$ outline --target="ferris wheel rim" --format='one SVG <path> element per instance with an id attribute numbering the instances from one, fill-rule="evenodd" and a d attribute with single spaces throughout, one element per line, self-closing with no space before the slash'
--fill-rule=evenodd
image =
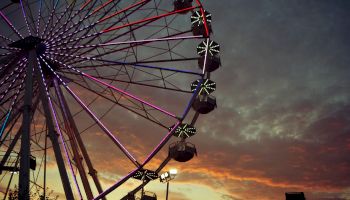
<path id="1" fill-rule="evenodd" d="M 182 115 L 176 116 L 178 115 L 173 114 L 145 101 L 143 103 L 172 117 L 177 120 L 176 124 L 164 137 L 155 149 L 148 155 L 153 155 L 153 152 L 159 151 L 158 146 L 164 146 L 168 140 L 173 134 L 176 129 L 185 118 L 187 115 L 195 97 L 199 94 L 194 92 L 188 105 L 185 109 Z M 129 43 L 136 43 L 134 44 L 142 43 L 174 40 L 195 39 L 201 39 L 209 37 L 208 27 L 206 27 L 206 35 L 202 36 L 182 37 L 173 37 L 154 39 L 149 39 L 133 41 L 129 41 Z M 78 69 L 74 69 L 74 71 L 109 88 L 111 88 L 141 102 L 143 100 L 135 96 L 127 93 L 121 89 L 112 86 L 97 77 L 86 73 Z M 180 11 L 173 11 L 163 15 L 162 17 L 164 17 L 186 11 L 191 11 L 195 9 L 199 9 L 203 13 L 205 12 L 199 0 L 196 0 L 197 6 L 193 6 L 189 8 L 178 10 Z M 118 30 L 123 28 L 127 26 L 145 22 L 149 20 L 150 21 L 158 17 L 153 18 L 151 17 L 146 20 L 133 22 L 126 25 L 117 26 L 110 28 L 105 29 L 101 32 L 109 32 Z M 19 38 L 25 39 L 15 28 L 9 20 L 4 15 L 2 11 L 0 11 L 1 16 L 7 23 Z M 23 6 L 22 0 L 20 0 L 22 11 L 24 17 L 27 30 L 31 35 L 31 30 L 30 25 L 27 20 L 25 10 Z M 194 72 L 190 71 L 177 71 L 171 68 L 166 70 L 192 74 L 204 78 L 205 73 L 203 68 L 203 73 Z M 44 60 L 43 56 L 49 60 L 49 56 L 54 56 L 58 54 L 63 57 L 64 56 L 69 57 L 73 55 L 57 53 L 46 52 L 51 55 L 42 54 L 39 59 Z M 143 166 L 149 162 L 152 157 L 148 156 L 148 157 L 142 164 L 138 165 L 135 171 L 140 170 Z M 132 5 L 131 7 L 137 6 L 141 4 L 151 2 L 148 0 L 142 0 Z M 118 43 L 109 43 L 103 44 L 100 46 L 117 45 L 122 45 L 127 42 L 120 42 Z M 44 28 L 44 37 L 50 42 L 50 37 L 46 36 L 45 35 L 49 25 L 47 23 Z M 153 67 L 153 66 L 141 64 L 133 63 L 127 63 L 128 64 L 132 64 L 139 67 Z M 73 47 L 59 47 L 59 50 L 72 49 L 79 47 L 71 46 Z M 83 4 L 79 10 L 83 8 L 87 7 L 91 0 L 88 0 Z M 96 58 L 87 58 L 83 58 L 87 60 L 92 60 L 96 61 Z M 35 22 L 40 26 L 40 18 Z M 92 12 L 98 12 L 99 7 Z M 60 80 L 61 84 L 65 84 L 63 80 Z M 105 62 L 106 60 L 100 59 L 101 62 Z M 206 20 L 204 20 L 204 26 L 206 26 Z M 50 21 L 51 19 L 53 14 L 50 14 Z M 107 17 L 104 17 L 103 20 L 107 20 Z M 55 47 L 57 46 L 53 45 L 49 48 Z M 125 65 L 126 63 L 116 63 Z M 11 50 L 19 50 L 14 48 L 15 49 L 8 49 Z M 82 59 L 82 57 L 80 56 L 77 58 Z M 37 35 L 39 29 L 37 27 Z M 52 9 L 55 10 L 56 6 Z M 45 64 L 49 67 L 48 63 Z M 158 69 L 165 70 L 164 68 Z M 41 12 L 41 6 L 40 8 L 40 14 Z M 56 72 L 53 69 L 52 72 Z M 202 84 L 198 84 L 198 88 L 199 86 Z M 16 79 L 20 76 L 19 74 Z M 60 27 L 58 30 L 62 29 Z M 85 48 L 90 48 L 90 46 Z M 11 85 L 9 88 L 13 87 Z M 65 142 L 62 140 L 63 144 Z M 56 126 L 59 128 L 59 125 Z M 82 48 L 81 46 L 78 48 Z M 10 38 L 7 39 L 11 40 Z M 14 81 L 15 79 L 11 80 Z"/>

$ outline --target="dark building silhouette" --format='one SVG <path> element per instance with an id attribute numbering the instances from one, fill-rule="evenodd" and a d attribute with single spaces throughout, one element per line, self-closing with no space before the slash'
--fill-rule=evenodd
<path id="1" fill-rule="evenodd" d="M 286 200 L 306 200 L 303 192 L 287 192 L 286 194 L 285 192 Z"/>

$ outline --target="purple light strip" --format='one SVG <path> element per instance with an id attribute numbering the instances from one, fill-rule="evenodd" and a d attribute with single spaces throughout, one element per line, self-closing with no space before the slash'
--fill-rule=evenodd
<path id="1" fill-rule="evenodd" d="M 181 36 L 179 37 L 172 37 L 153 39 L 149 39 L 133 41 L 119 42 L 112 42 L 103 44 L 89 45 L 84 45 L 71 47 L 55 48 L 55 50 L 60 50 L 73 49 L 82 48 L 101 47 L 113 45 L 115 45 L 129 44 L 142 43 L 157 42 L 162 41 L 179 40 L 192 39 L 203 38 L 203 36 Z M 60 46 L 58 45 L 52 45 L 51 47 Z"/>
<path id="2" fill-rule="evenodd" d="M 13 50 L 17 51 L 20 50 L 21 50 L 21 49 L 13 47 L 10 47 L 0 46 L 0 49 Z"/>
<path id="3" fill-rule="evenodd" d="M 2 70 L 3 68 L 6 68 L 11 63 L 11 61 L 5 65 L 0 67 L 0 70 Z M 16 64 L 19 63 L 21 64 L 21 63 L 23 64 L 21 61 L 17 62 Z M 23 58 L 24 61 L 26 61 L 27 59 L 26 58 Z M 0 86 L 4 83 L 4 81 L 0 84 Z M 10 75 L 7 78 L 9 78 L 12 75 Z M 13 73 L 10 73 L 13 74 Z M 13 72 L 13 71 L 12 72 Z"/>
<path id="4" fill-rule="evenodd" d="M 42 12 L 41 14 L 42 6 L 42 1 L 44 0 L 40 0 L 40 5 L 38 13 L 39 13 L 38 16 L 37 23 L 36 32 L 37 36 L 41 35 L 39 34 L 40 22 L 41 16 Z"/>
<path id="5" fill-rule="evenodd" d="M 15 72 L 16 71 L 17 71 L 19 67 L 22 67 L 24 63 L 22 62 L 21 61 L 19 66 L 15 68 L 16 69 L 12 71 L 11 74 L 6 77 L 0 84 L 1 85 L 3 85 L 5 81 L 7 81 Z M 25 57 L 23 60 L 24 61 L 26 61 Z"/>
<path id="6" fill-rule="evenodd" d="M 65 29 L 60 32 L 59 31 L 69 23 L 76 15 L 80 13 L 81 9 L 81 8 L 73 14 L 61 27 L 57 28 L 57 30 L 52 34 L 50 34 L 56 36 L 52 38 L 48 41 L 50 42 L 54 42 L 52 41 L 59 42 L 71 36 L 73 34 L 64 35 L 66 36 L 61 37 L 60 36 L 73 28 L 77 25 L 79 24 L 88 18 L 92 15 L 91 13 L 86 15 L 77 22 L 72 24 L 71 26 Z M 95 25 L 97 23 L 93 23 L 89 25 L 84 27 L 83 29 L 88 28 Z M 88 10 L 91 10 L 98 1 L 95 1 L 91 8 Z M 55 39 L 59 37 L 61 38 L 59 40 L 55 41 L 56 40 Z M 76 32 L 76 31 L 72 33 L 75 34 Z M 60 34 L 57 34 L 58 33 Z"/>
<path id="7" fill-rule="evenodd" d="M 69 8 L 73 5 L 73 1 L 71 4 L 69 4 L 58 18 L 55 23 L 51 28 L 49 32 L 49 33 L 53 33 L 52 32 L 56 27 L 57 25 L 61 20 L 66 13 L 67 13 Z M 48 36 L 48 39 L 52 38 L 51 37 L 51 36 L 52 35 Z M 70 21 L 68 20 L 65 22 L 67 23 Z"/>
<path id="8" fill-rule="evenodd" d="M 133 95 L 113 86 L 102 81 L 90 75 L 80 71 L 76 69 L 75 68 L 65 64 L 55 59 L 53 60 L 61 64 L 70 69 L 75 71 L 84 76 L 85 76 L 90 79 L 95 81 L 112 89 L 129 97 L 133 99 L 151 107 L 167 115 L 177 119 L 177 117 L 176 115 L 169 112 L 148 102 L 145 101 Z"/>
<path id="9" fill-rule="evenodd" d="M 11 60 L 6 64 L 0 67 L 0 70 L 2 70 L 2 69 L 7 67 L 14 59 Z M 22 58 L 25 60 L 26 62 L 26 58 Z M 1 83 L 1 85 L 2 85 L 2 84 Z"/>
<path id="10" fill-rule="evenodd" d="M 77 22 L 72 24 L 71 26 L 60 32 L 58 31 L 64 26 L 62 26 L 52 35 L 56 36 L 52 39 L 50 39 L 50 41 L 51 43 L 53 39 L 60 38 L 59 40 L 56 40 L 56 44 L 57 43 L 67 38 L 68 38 L 77 33 L 87 29 L 90 29 L 100 22 L 99 20 L 96 22 L 92 22 L 92 23 L 77 30 L 78 27 L 79 29 L 79 26 L 76 26 L 85 20 L 91 17 L 94 13 L 89 13 L 93 8 L 98 1 L 95 1 L 93 5 L 92 5 L 87 13 L 88 13 L 90 14 L 87 14 Z M 74 18 L 76 14 L 78 14 L 81 10 L 83 8 L 87 5 L 89 4 L 91 0 L 84 4 L 85 6 L 81 7 L 77 12 L 73 14 L 73 17 L 72 17 L 68 20 L 65 21 L 69 22 L 69 20 Z M 75 31 L 71 33 L 64 35 L 61 38 L 61 35 L 72 29 L 73 29 L 74 27 Z M 65 41 L 62 43 L 59 44 L 66 44 L 72 41 L 70 40 L 69 41 Z M 99 35 L 101 33 L 96 33 L 95 35 Z M 65 23 L 64 25 L 66 28 L 67 23 Z M 93 35 L 95 34 L 90 34 L 90 36 L 95 36 Z M 107 12 L 111 11 L 110 10 L 109 8 Z M 55 34 L 58 32 L 59 32 L 59 34 Z M 89 33 L 89 30 L 88 31 Z"/>
<path id="11" fill-rule="evenodd" d="M 122 90 L 104 82 L 94 77 L 83 72 L 81 72 L 82 75 L 87 77 L 91 79 L 114 90 L 127 96 L 131 97 L 131 98 L 149 106 L 174 118 L 177 118 L 176 115 L 173 114 L 163 109 L 145 101 L 133 95 Z"/>
<path id="12" fill-rule="evenodd" d="M 67 90 L 75 99 L 88 113 L 97 123 L 108 135 L 112 140 L 120 149 L 138 168 L 139 164 L 137 161 L 115 136 L 111 133 L 108 129 L 98 118 L 84 103 L 69 87 L 60 77 L 48 64 L 41 56 L 40 57 L 48 67 L 55 75 L 64 86 Z"/>
<path id="13" fill-rule="evenodd" d="M 44 84 L 45 90 L 48 100 L 50 107 L 52 111 L 52 115 L 53 115 L 57 131 L 59 133 L 61 141 L 63 145 L 63 148 L 65 153 L 66 159 L 70 167 L 70 170 L 72 174 L 76 187 L 80 196 L 80 199 L 83 199 L 78 183 L 76 177 L 75 172 L 74 172 L 72 163 L 71 163 L 67 148 L 64 140 L 63 135 L 59 126 L 59 125 L 54 107 L 53 106 L 50 95 L 47 88 L 46 81 L 43 75 L 42 69 L 41 68 L 39 59 L 37 59 L 38 63 L 38 67 L 41 74 L 41 78 L 42 78 Z"/>
<path id="14" fill-rule="evenodd" d="M 9 20 L 2 12 L 1 10 L 0 13 L 1 16 L 11 28 L 22 40 L 23 38 L 23 37 L 12 24 Z"/>
<path id="15" fill-rule="evenodd" d="M 145 160 L 142 165 L 143 166 L 147 164 L 161 149 L 169 140 L 173 135 L 173 133 L 181 123 L 181 121 L 178 121 L 167 134 L 163 139 L 147 158 Z"/>
<path id="16" fill-rule="evenodd" d="M 175 125 L 168 133 L 159 144 L 145 160 L 142 165 L 141 165 L 137 168 L 124 177 L 118 181 L 116 183 L 106 190 L 93 199 L 94 200 L 102 199 L 104 197 L 120 186 L 122 184 L 125 182 L 135 174 L 135 173 L 146 165 L 159 151 L 168 141 L 172 136 L 177 127 L 181 124 L 181 121 L 178 121 Z"/>
<path id="17" fill-rule="evenodd" d="M 1 35 L 0 36 L 0 37 L 10 42 L 15 42 L 13 40 L 5 36 Z"/>
<path id="18" fill-rule="evenodd" d="M 30 27 L 29 26 L 26 15 L 23 5 L 22 0 L 20 0 L 21 8 L 22 8 L 22 12 L 27 28 L 27 29 L 29 33 L 30 36 L 31 34 Z"/>
<path id="19" fill-rule="evenodd" d="M 72 36 L 73 35 L 79 32 L 80 31 L 84 30 L 85 28 L 81 30 L 77 30 L 72 33 L 71 33 L 67 35 L 61 36 L 59 40 L 54 40 L 56 39 L 65 32 L 63 32 L 63 31 L 56 35 L 51 40 L 50 38 L 49 42 L 53 42 L 54 41 L 60 45 L 62 44 L 66 44 L 72 42 L 80 40 L 85 39 L 90 37 L 99 35 L 101 33 L 93 33 L 86 35 L 83 36 L 78 38 L 71 39 L 67 41 L 62 42 L 64 43 L 58 43 L 61 41 Z M 64 31 L 68 31 L 69 29 L 68 30 L 64 30 Z"/>
<path id="20" fill-rule="evenodd" d="M 112 138 L 112 139 L 127 157 L 137 166 L 139 166 L 138 162 L 136 160 L 127 150 L 121 143 L 107 128 L 98 118 L 95 114 L 92 113 L 92 112 L 82 101 L 67 85 L 66 87 L 67 91 L 77 100 L 80 105 L 84 107 L 84 108 L 94 119 L 104 131 L 106 131 L 109 137 Z M 62 81 L 61 78 L 60 80 Z"/>
<path id="21" fill-rule="evenodd" d="M 83 199 L 80 188 L 79 187 L 75 173 L 73 169 L 73 166 L 70 160 L 70 159 L 66 145 L 65 141 L 64 140 L 63 135 L 60 129 L 56 114 L 55 110 L 52 104 L 52 102 L 49 96 L 49 101 L 50 107 L 52 111 L 56 127 L 58 133 L 59 133 L 61 141 L 63 145 L 66 158 L 69 164 L 72 175 L 77 189 L 79 194 L 80 198 Z"/>
<path id="22" fill-rule="evenodd" d="M 58 41 L 54 40 L 58 37 L 59 37 L 63 34 L 68 34 L 67 32 L 71 30 L 68 28 L 60 32 L 61 29 L 66 27 L 70 21 L 71 22 L 75 20 L 72 20 L 79 14 L 80 14 L 82 9 L 76 10 L 73 14 L 74 8 L 73 9 L 72 7 L 70 12 L 67 10 L 75 4 L 73 0 L 72 3 L 68 4 L 68 5 L 62 13 L 57 19 L 54 25 L 52 26 L 51 27 L 50 31 L 47 33 L 45 37 L 47 42 L 51 44 L 53 44 Z M 64 20 L 64 22 L 61 22 L 61 20 L 68 12 L 68 19 Z M 57 8 L 58 2 L 57 0 L 55 8 L 56 6 Z M 57 27 L 58 24 L 62 25 L 59 27 Z M 97 1 L 95 1 L 93 5 L 95 5 Z M 81 18 L 81 17 L 82 16 L 78 17 Z"/>
<path id="23" fill-rule="evenodd" d="M 205 54 L 204 64 L 202 74 L 203 72 L 203 76 L 205 74 L 207 62 L 207 58 L 209 47 L 209 38 L 207 38 L 207 42 L 206 49 L 207 47 Z"/>
<path id="24" fill-rule="evenodd" d="M 4 92 L 5 93 L 1 95 L 0 98 L 0 102 L 2 102 L 4 97 L 6 96 L 8 91 L 11 89 L 12 89 L 13 84 L 15 83 L 20 75 L 24 69 L 26 67 L 24 67 L 18 72 L 20 73 L 17 73 L 15 77 L 10 84 L 10 86 L 9 84 Z M 20 66 L 19 66 L 13 71 L 12 71 L 10 75 L 5 78 L 5 80 L 3 80 L 0 84 L 1 85 L 3 85 L 5 81 L 7 81 L 9 78 L 10 77 L 14 74 L 15 70 L 16 72 L 18 68 L 23 66 L 23 64 L 25 63 L 21 62 Z"/>
<path id="25" fill-rule="evenodd" d="M 127 16 L 134 12 L 134 11 L 129 12 L 131 13 L 126 13 L 126 11 L 128 11 L 136 6 L 138 6 L 139 9 L 151 0 L 143 0 L 139 2 L 127 7 L 117 11 L 117 12 L 112 15 L 107 16 L 109 17 L 103 17 L 102 15 L 103 18 L 84 27 L 71 33 L 72 34 L 64 35 L 62 38 L 61 35 L 66 33 L 68 31 L 66 30 L 71 30 L 71 27 L 76 27 L 75 29 L 80 28 L 76 25 L 91 17 L 95 12 L 90 12 L 92 13 L 88 14 L 77 23 L 73 24 L 72 26 L 61 32 L 57 35 L 58 34 L 52 34 L 55 35 L 55 38 L 60 37 L 60 39 L 56 42 L 59 42 L 69 37 L 71 38 L 72 35 L 76 34 L 81 31 L 88 29 L 87 32 L 90 32 L 91 28 L 105 20 L 115 16 L 121 13 L 125 13 L 123 17 L 116 22 L 114 22 L 111 26 L 117 24 L 123 20 Z M 82 38 L 76 38 L 72 40 L 64 41 L 65 42 L 58 44 L 61 45 L 66 44 L 70 42 L 77 41 L 78 41 Z M 104 32 L 98 32 L 96 33 L 87 35 L 87 36 L 83 38 L 97 36 L 103 33 Z M 92 5 L 87 13 L 88 13 L 93 9 L 95 5 L 98 1 L 95 1 L 93 5 Z M 106 12 L 106 15 L 112 9 L 108 8 Z M 116 5 L 115 3 L 121 2 L 118 0 L 119 1 L 115 2 L 113 6 L 109 6 L 112 8 Z M 83 4 L 86 5 L 82 7 L 82 8 L 86 6 L 88 4 Z M 88 3 L 91 1 L 92 0 L 89 0 Z M 112 0 L 109 1 L 112 2 Z M 96 8 L 95 11 L 97 10 Z"/>
<path id="26" fill-rule="evenodd" d="M 99 59 L 98 59 L 95 57 L 88 57 L 78 56 L 67 54 L 52 52 L 46 52 L 47 54 L 54 55 L 58 55 L 64 57 L 79 58 L 85 60 L 91 61 L 91 60 L 99 62 L 102 62 L 113 63 L 113 64 L 125 66 L 130 65 L 134 67 L 146 68 L 162 70 L 167 71 L 177 72 L 181 73 L 185 73 L 189 74 L 202 76 L 202 73 L 198 73 L 193 71 L 189 71 L 181 70 L 170 68 L 159 67 L 147 65 L 145 65 L 133 63 L 124 62 L 107 60 Z M 60 61 L 58 61 L 52 58 L 49 58 L 58 62 Z M 61 62 L 60 63 L 63 65 L 66 65 Z"/>
<path id="27" fill-rule="evenodd" d="M 20 86 L 17 90 L 14 97 L 9 109 L 8 108 L 7 115 L 7 116 L 5 120 L 2 125 L 0 132 L 0 138 L 1 138 L 4 131 L 7 125 L 8 120 L 10 116 L 15 103 L 17 100 L 20 92 L 24 85 L 25 77 L 26 77 L 26 73 L 24 73 L 24 75 L 22 79 L 21 80 Z M 2 141 L 6 141 L 5 140 L 7 136 L 7 134 L 6 134 Z M 1 143 L 0 145 L 1 147 Z"/>
<path id="28" fill-rule="evenodd" d="M 17 99 L 22 88 L 23 88 L 26 75 L 25 73 L 21 81 L 21 84 L 19 88 L 16 92 L 14 99 L 10 107 L 9 111 L 11 112 Z"/>
<path id="29" fill-rule="evenodd" d="M 46 31 L 49 29 L 47 29 L 49 24 L 51 24 L 51 20 L 53 20 L 53 15 L 54 15 L 57 4 L 56 3 L 50 13 L 50 15 L 47 22 L 46 23 L 44 29 L 42 33 L 43 33 L 43 37 L 46 41 L 47 37 Z"/>
<path id="30" fill-rule="evenodd" d="M 0 54 L 0 56 L 7 56 L 13 53 L 11 52 L 7 52 L 9 53 Z"/>

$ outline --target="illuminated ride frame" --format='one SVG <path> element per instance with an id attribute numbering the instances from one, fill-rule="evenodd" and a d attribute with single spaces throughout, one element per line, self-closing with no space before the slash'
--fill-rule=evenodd
<path id="1" fill-rule="evenodd" d="M 148 195 L 142 190 L 146 184 L 159 178 L 158 174 L 171 159 L 181 162 L 189 161 L 197 154 L 195 146 L 185 140 L 196 134 L 194 125 L 199 115 L 211 112 L 216 106 L 216 98 L 210 94 L 215 91 L 216 85 L 210 78 L 211 73 L 220 67 L 219 45 L 209 38 L 212 32 L 211 14 L 204 10 L 199 0 L 103 0 L 5 0 L 1 2 L 0 57 L 0 147 L 3 153 L 0 165 L 1 181 L 7 180 L 4 200 L 8 194 L 14 174 L 18 172 L 18 199 L 28 200 L 34 187 L 45 198 L 47 194 L 47 153 L 49 149 L 53 151 L 66 199 L 107 199 L 107 195 L 132 178 L 141 180 L 141 184 L 121 199 L 135 199 L 135 194 L 141 190 L 141 199 L 156 199 L 156 195 Z M 96 99 L 101 99 L 121 107 L 133 115 L 158 125 L 167 132 L 141 163 L 132 154 L 102 121 L 93 111 Z M 82 112 L 89 116 L 92 123 L 89 127 L 98 127 L 119 149 L 134 166 L 131 172 L 107 188 L 102 188 L 82 134 L 85 130 L 79 129 L 77 114 Z M 143 93 L 143 89 L 129 91 L 133 87 L 169 92 L 169 99 L 187 98 L 184 108 L 179 115 L 166 110 L 172 105 L 156 106 L 158 99 L 150 99 Z M 145 169 L 146 164 L 150 162 L 172 137 L 176 137 L 180 140 L 170 144 L 168 156 L 156 169 Z M 95 98 L 87 100 L 82 97 L 86 93 L 95 94 Z M 44 181 L 38 181 L 39 175 Z M 77 111 L 75 104 L 80 106 Z"/>

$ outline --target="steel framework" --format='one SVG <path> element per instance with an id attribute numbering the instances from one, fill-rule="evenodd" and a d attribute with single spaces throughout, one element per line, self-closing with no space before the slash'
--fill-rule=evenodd
<path id="1" fill-rule="evenodd" d="M 131 190 L 121 199 L 136 199 L 135 194 L 141 191 L 141 199 L 147 198 L 144 188 L 150 181 L 158 179 L 158 175 L 171 159 L 181 162 L 187 162 L 197 154 L 196 147 L 186 140 L 196 134 L 195 124 L 199 115 L 211 112 L 216 106 L 216 98 L 210 94 L 216 90 L 216 83 L 210 80 L 210 76 L 221 64 L 219 56 L 220 46 L 211 39 L 212 31 L 211 14 L 205 10 L 199 0 L 176 0 L 170 1 L 150 0 L 6 0 L 0 3 L 0 103 L 0 149 L 3 153 L 0 164 L 1 184 L 5 183 L 4 200 L 8 197 L 9 190 L 14 187 L 14 174 L 18 171 L 18 199 L 29 200 L 35 192 L 42 198 L 47 199 L 48 177 L 47 164 L 55 163 L 66 199 L 106 199 L 110 193 L 132 178 L 141 181 L 139 186 Z M 105 159 L 106 164 L 114 159 L 127 163 L 129 173 L 104 189 L 96 169 L 97 164 L 92 146 L 102 135 L 120 151 L 108 152 Z M 147 142 L 150 136 L 144 136 L 145 132 L 133 135 L 145 146 L 137 150 L 126 138 L 128 134 L 113 130 L 122 127 L 116 122 L 131 119 L 140 127 L 147 126 L 156 127 L 165 134 L 152 136 L 152 142 Z M 180 139 L 169 146 L 169 151 L 155 169 L 146 169 L 153 159 L 173 137 Z M 108 117 L 110 112 L 124 112 L 115 118 Z M 91 135 L 101 131 L 94 141 Z M 126 126 L 133 123 L 124 122 Z M 136 153 L 142 150 L 142 155 Z"/>

